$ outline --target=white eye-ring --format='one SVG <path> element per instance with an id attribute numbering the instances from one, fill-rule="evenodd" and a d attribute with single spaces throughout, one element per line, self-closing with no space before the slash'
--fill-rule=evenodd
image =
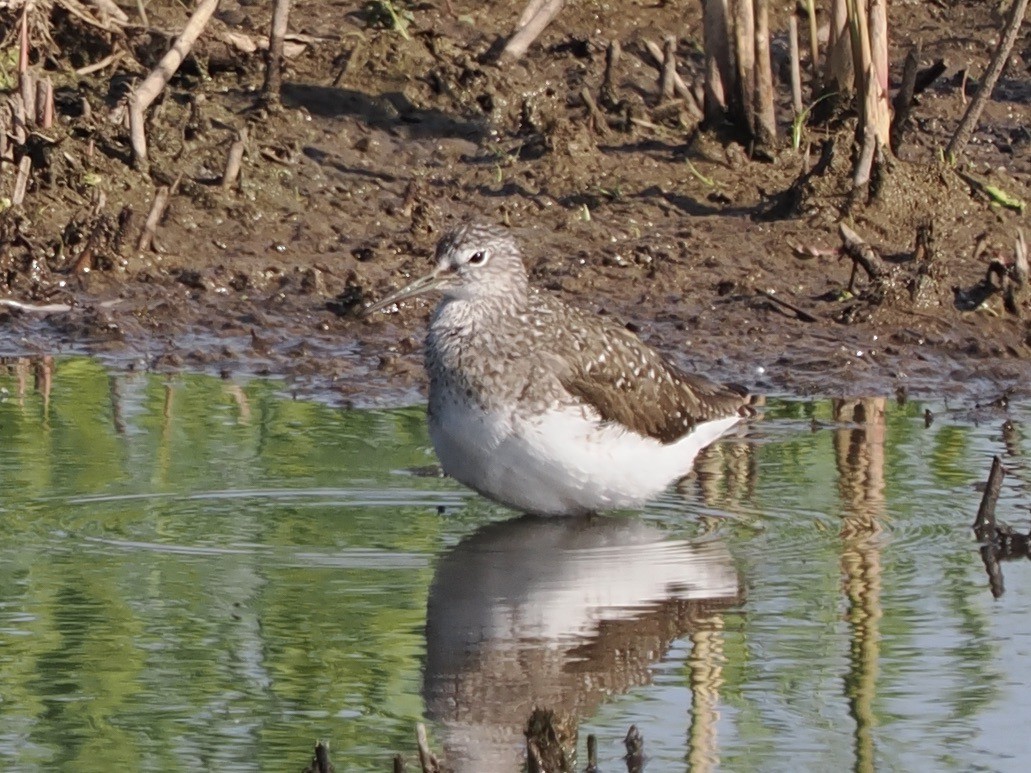
<path id="1" fill-rule="evenodd" d="M 487 262 L 488 254 L 485 250 L 480 250 L 473 253 L 468 260 L 469 265 L 476 266 L 482 265 Z"/>

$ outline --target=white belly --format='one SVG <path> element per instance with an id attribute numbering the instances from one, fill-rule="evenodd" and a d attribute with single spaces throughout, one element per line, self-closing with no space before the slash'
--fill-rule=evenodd
<path id="1" fill-rule="evenodd" d="M 484 412 L 468 405 L 445 401 L 430 422 L 430 434 L 444 472 L 488 497 L 517 510 L 539 514 L 578 514 L 639 505 L 688 472 L 698 452 L 731 429 L 740 419 L 731 417 L 699 424 L 691 434 L 668 446 L 610 423 L 600 423 L 585 412 L 555 410 L 530 419 L 518 419 L 506 413 Z"/>

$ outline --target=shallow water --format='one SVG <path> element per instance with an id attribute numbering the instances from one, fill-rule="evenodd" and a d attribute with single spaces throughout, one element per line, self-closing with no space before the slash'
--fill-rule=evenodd
<path id="1" fill-rule="evenodd" d="M 587 520 L 518 518 L 434 474 L 421 408 L 359 412 L 288 399 L 277 382 L 109 373 L 88 359 L 0 367 L 0 770 L 281 770 L 302 768 L 316 739 L 327 738 L 338 770 L 387 770 L 394 752 L 414 753 L 414 724 L 427 721 L 432 745 L 463 771 L 502 771 L 519 766 L 522 728 L 535 703 L 555 709 L 562 727 L 579 727 L 580 765 L 587 734 L 597 734 L 602 770 L 624 770 L 622 739 L 630 723 L 642 730 L 650 770 L 920 770 L 1018 770 L 1031 747 L 1024 725 L 1031 709 L 1023 668 L 1031 649 L 1031 562 L 1004 562 L 1005 592 L 995 600 L 970 527 L 993 453 L 1009 467 L 997 514 L 1026 532 L 1027 406 L 956 413 L 939 404 L 774 399 L 746 436 L 724 442 L 699 462 L 697 474 L 638 513 Z"/>

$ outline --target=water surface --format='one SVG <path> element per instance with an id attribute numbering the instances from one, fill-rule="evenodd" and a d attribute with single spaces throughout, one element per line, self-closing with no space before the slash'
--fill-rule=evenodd
<path id="1" fill-rule="evenodd" d="M 1018 770 L 1031 747 L 1025 727 L 1031 708 L 1023 667 L 1031 650 L 1031 563 L 1004 562 L 1005 592 L 995 600 L 970 529 L 993 453 L 1009 467 L 997 514 L 1026 532 L 1027 406 L 956 413 L 940 403 L 775 399 L 745 436 L 725 441 L 699 461 L 698 473 L 638 512 L 590 520 L 521 518 L 435 475 L 421 409 L 353 411 L 288 399 L 276 382 L 110 373 L 89 359 L 66 359 L 49 368 L 34 360 L 0 368 L 0 770 L 281 770 L 302 768 L 316 739 L 328 739 L 338 770 L 387 770 L 395 751 L 413 755 L 415 723 L 426 721 L 434 747 L 462 771 L 517 769 L 525 718 L 534 705 L 547 705 L 583 746 L 588 733 L 597 734 L 603 770 L 622 770 L 623 734 L 635 723 L 644 735 L 650 770 Z"/>

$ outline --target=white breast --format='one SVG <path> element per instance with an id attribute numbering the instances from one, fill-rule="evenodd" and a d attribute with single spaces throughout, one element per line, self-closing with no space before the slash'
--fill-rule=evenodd
<path id="1" fill-rule="evenodd" d="M 735 416 L 703 423 L 681 440 L 668 445 L 601 420 L 589 409 L 554 409 L 537 416 L 519 418 L 510 412 L 484 411 L 464 401 L 441 401 L 430 423 L 430 434 L 444 470 L 461 482 L 495 500 L 521 511 L 540 514 L 574 514 L 637 506 L 689 471 L 699 451 L 729 431 L 740 419 Z"/>

